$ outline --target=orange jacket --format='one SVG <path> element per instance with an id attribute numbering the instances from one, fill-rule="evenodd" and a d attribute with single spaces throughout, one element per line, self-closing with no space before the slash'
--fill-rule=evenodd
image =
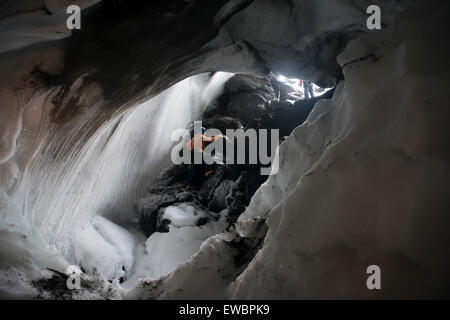
<path id="1" fill-rule="evenodd" d="M 193 138 L 187 143 L 187 149 L 190 150 L 195 150 L 203 152 L 205 148 L 207 143 L 215 141 L 215 137 L 206 137 L 205 135 L 198 133 L 199 134 L 195 134 Z"/>

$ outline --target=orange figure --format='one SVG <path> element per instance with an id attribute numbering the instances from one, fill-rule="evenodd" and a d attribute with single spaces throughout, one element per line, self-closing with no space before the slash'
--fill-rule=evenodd
<path id="1" fill-rule="evenodd" d="M 215 141 L 217 139 L 223 137 L 223 135 L 219 135 L 214 137 L 208 137 L 204 135 L 206 129 L 203 127 L 201 127 L 202 133 L 195 134 L 193 138 L 186 144 L 186 149 L 190 150 L 191 156 L 191 164 L 188 168 L 188 184 L 185 188 L 190 189 L 193 187 L 199 186 L 201 183 L 204 171 L 204 163 L 198 164 L 194 163 L 195 158 L 194 153 L 203 153 L 206 146 L 208 144 Z M 205 174 L 205 177 L 212 173 L 212 169 Z"/>

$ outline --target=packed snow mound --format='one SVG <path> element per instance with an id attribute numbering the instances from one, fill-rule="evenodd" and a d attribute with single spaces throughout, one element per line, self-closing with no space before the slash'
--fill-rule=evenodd
<path id="1" fill-rule="evenodd" d="M 146 276 L 140 279 L 137 285 L 122 294 L 124 299 L 182 299 L 188 297 L 192 299 L 224 299 L 228 297 L 227 288 L 245 268 L 254 256 L 261 245 L 267 230 L 267 227 L 263 219 L 255 219 L 237 224 L 232 228 L 217 235 L 218 228 L 223 222 L 222 218 L 214 228 L 215 233 L 211 237 L 205 238 L 196 254 L 189 258 L 180 266 L 165 276 L 158 279 Z M 189 231 L 191 238 L 193 234 L 205 235 L 206 225 L 200 229 L 180 231 L 185 228 L 179 229 L 179 234 Z M 162 263 L 167 261 L 166 254 L 162 257 Z M 183 248 L 189 244 L 179 244 Z M 164 241 L 165 244 L 170 246 L 170 242 Z M 169 232 L 166 237 L 171 237 Z"/>
<path id="2" fill-rule="evenodd" d="M 137 249 L 137 259 L 136 264 L 131 272 L 132 276 L 124 284 L 124 288 L 131 288 L 139 282 L 142 277 L 147 280 L 156 280 L 174 271 L 178 266 L 191 258 L 200 248 L 203 242 L 211 236 L 223 232 L 228 225 L 226 220 L 227 216 L 226 210 L 222 211 L 217 221 L 213 221 L 201 226 L 197 226 L 198 217 L 205 216 L 205 211 L 196 209 L 191 205 L 186 203 L 182 203 L 175 206 L 170 206 L 165 209 L 164 217 L 171 221 L 166 232 L 155 232 L 141 245 Z"/>
<path id="3" fill-rule="evenodd" d="M 73 243 L 75 260 L 75 264 L 80 266 L 88 273 L 98 272 L 108 279 L 118 279 L 123 278 L 133 265 L 134 261 L 133 253 L 135 245 L 135 237 L 123 228 L 100 216 L 96 216 L 90 224 L 80 231 Z"/>

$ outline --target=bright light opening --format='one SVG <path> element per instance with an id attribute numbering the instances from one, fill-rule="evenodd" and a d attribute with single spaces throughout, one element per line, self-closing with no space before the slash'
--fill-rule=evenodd
<path id="1" fill-rule="evenodd" d="M 288 78 L 282 75 L 278 75 L 277 80 L 292 88 L 292 89 L 296 91 L 296 96 L 301 96 L 301 99 L 309 98 L 305 95 L 305 89 L 304 84 L 305 80 L 293 78 Z M 312 86 L 312 92 L 314 97 L 320 96 L 332 88 L 322 88 L 311 82 L 309 82 Z M 290 101 L 295 103 L 295 100 Z"/>

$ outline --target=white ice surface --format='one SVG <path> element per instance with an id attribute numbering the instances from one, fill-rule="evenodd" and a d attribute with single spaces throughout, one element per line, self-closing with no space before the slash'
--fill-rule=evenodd
<path id="1" fill-rule="evenodd" d="M 197 210 L 190 205 L 184 203 L 176 206 L 170 206 L 166 208 L 162 218 L 170 220 L 172 225 L 175 227 L 195 226 L 199 219 L 206 216 L 202 211 Z"/>
<path id="2" fill-rule="evenodd" d="M 226 210 L 222 211 L 220 219 L 202 226 L 196 226 L 191 224 L 196 220 L 192 219 L 195 215 L 191 206 L 170 207 L 169 212 L 172 212 L 174 220 L 172 221 L 177 221 L 176 225 L 169 225 L 169 233 L 154 233 L 146 240 L 145 245 L 138 246 L 136 257 L 137 261 L 132 273 L 132 277 L 124 284 L 124 287 L 130 288 L 136 285 L 141 277 L 150 280 L 155 280 L 173 271 L 181 264 L 185 262 L 193 256 L 200 248 L 203 242 L 211 236 L 224 231 L 227 225 L 226 219 Z M 191 218 L 187 220 L 179 216 L 183 215 Z M 197 214 L 202 215 L 203 211 Z"/>
<path id="3" fill-rule="evenodd" d="M 117 279 L 126 275 L 126 272 L 130 270 L 134 262 L 133 254 L 135 246 L 135 238 L 125 229 L 100 216 L 93 217 L 92 223 L 79 232 L 73 244 L 75 259 L 75 264 L 81 266 L 87 272 L 91 273 L 95 270 L 109 279 Z"/>

